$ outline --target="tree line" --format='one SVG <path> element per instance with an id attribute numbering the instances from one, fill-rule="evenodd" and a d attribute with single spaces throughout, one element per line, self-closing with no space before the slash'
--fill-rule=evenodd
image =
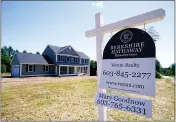
<path id="1" fill-rule="evenodd" d="M 13 57 L 15 53 L 15 52 L 19 52 L 19 51 L 14 49 L 14 48 L 11 47 L 13 46 L 6 47 L 8 46 L 3 46 L 1 49 L 1 73 L 7 73 L 11 71 L 11 64 Z M 40 52 L 38 51 L 35 53 L 40 55 Z M 23 52 L 24 53 L 28 53 L 25 49 Z M 33 54 L 30 52 L 29 52 L 29 53 Z"/>

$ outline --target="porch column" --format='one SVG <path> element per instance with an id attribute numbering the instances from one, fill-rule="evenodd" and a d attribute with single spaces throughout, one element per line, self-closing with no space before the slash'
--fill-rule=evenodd
<path id="1" fill-rule="evenodd" d="M 58 71 L 59 69 L 58 73 L 59 77 L 60 75 L 60 64 L 58 68 L 59 68 Z"/>
<path id="2" fill-rule="evenodd" d="M 69 66 L 67 66 L 67 74 L 69 74 Z"/>
<path id="3" fill-rule="evenodd" d="M 74 74 L 78 73 L 77 72 L 77 68 L 78 67 L 74 66 Z"/>
<path id="4" fill-rule="evenodd" d="M 57 66 L 55 66 L 55 73 L 57 76 Z"/>
<path id="5" fill-rule="evenodd" d="M 90 75 L 90 60 L 89 62 L 88 69 L 87 70 L 87 74 Z"/>

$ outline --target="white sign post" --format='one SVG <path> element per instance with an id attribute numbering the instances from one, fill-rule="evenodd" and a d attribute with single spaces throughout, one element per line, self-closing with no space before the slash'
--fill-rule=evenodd
<path id="1" fill-rule="evenodd" d="M 95 16 L 96 28 L 88 31 L 86 31 L 85 36 L 89 38 L 92 37 L 96 37 L 96 43 L 97 61 L 97 73 L 98 87 L 100 82 L 100 77 L 102 61 L 102 46 L 103 38 L 104 34 L 110 33 L 121 30 L 128 27 L 134 27 L 142 25 L 151 23 L 162 20 L 163 19 L 165 15 L 165 11 L 162 9 L 159 9 L 149 12 L 136 16 L 120 21 L 106 25 L 103 25 L 103 18 L 102 14 L 98 13 Z M 99 121 L 106 121 L 107 117 L 106 112 L 106 108 L 102 107 L 104 106 L 99 106 L 98 109 Z M 106 90 L 104 89 L 100 89 L 99 87 L 98 92 L 102 92 L 106 93 Z"/>

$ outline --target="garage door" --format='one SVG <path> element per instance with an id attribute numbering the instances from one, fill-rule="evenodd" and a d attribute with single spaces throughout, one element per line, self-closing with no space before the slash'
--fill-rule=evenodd
<path id="1" fill-rule="evenodd" d="M 13 65 L 12 68 L 12 76 L 15 77 L 19 77 L 19 65 Z"/>

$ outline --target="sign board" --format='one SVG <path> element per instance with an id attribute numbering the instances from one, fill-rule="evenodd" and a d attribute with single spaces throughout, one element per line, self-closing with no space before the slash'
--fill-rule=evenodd
<path id="1" fill-rule="evenodd" d="M 142 115 L 148 117 L 152 117 L 152 101 L 150 100 L 145 100 L 137 98 L 132 98 L 124 96 L 114 95 L 116 94 L 110 94 L 98 92 L 96 95 L 96 97 L 95 101 L 97 105 L 105 106 L 111 108 L 118 109 L 122 111 L 126 111 L 140 115 Z"/>
<path id="2" fill-rule="evenodd" d="M 149 96 L 155 96 L 155 55 L 155 44 L 151 36 L 146 32 L 140 29 L 134 28 L 128 28 L 123 30 L 122 30 L 115 34 L 109 41 L 106 45 L 103 53 L 102 68 L 101 67 L 100 82 L 99 87 L 105 89 L 115 90 L 137 94 Z"/>

